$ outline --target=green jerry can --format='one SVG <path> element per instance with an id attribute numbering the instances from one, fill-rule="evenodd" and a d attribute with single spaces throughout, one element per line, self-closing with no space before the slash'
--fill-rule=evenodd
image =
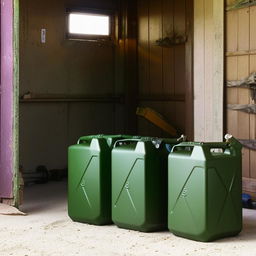
<path id="1" fill-rule="evenodd" d="M 111 218 L 111 151 L 115 141 L 125 138 L 130 138 L 130 136 L 116 135 L 94 135 L 90 136 L 84 136 L 79 139 L 76 145 L 70 146 L 68 150 L 68 214 L 72 220 L 91 224 L 102 225 L 112 223 Z"/>
<path id="2" fill-rule="evenodd" d="M 142 138 L 138 140 L 125 140 L 117 141 L 112 151 L 112 220 L 118 227 L 146 232 L 156 231 L 167 228 L 167 193 L 168 153 L 167 146 L 178 144 L 177 139 L 164 139 Z"/>
<path id="3" fill-rule="evenodd" d="M 194 240 L 202 241 L 206 242 L 229 236 L 237 235 L 242 230 L 242 203 L 241 196 L 242 192 L 241 153 L 242 146 L 236 139 L 229 137 L 228 141 L 221 143 L 189 143 L 184 142 L 178 145 L 174 146 L 168 160 L 168 227 L 170 231 L 179 236 Z"/>

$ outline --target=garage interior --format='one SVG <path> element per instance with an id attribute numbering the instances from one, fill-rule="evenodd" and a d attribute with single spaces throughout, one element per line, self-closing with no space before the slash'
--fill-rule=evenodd
<path id="1" fill-rule="evenodd" d="M 94 134 L 130 134 L 148 136 L 170 136 L 141 118 L 136 116 L 136 107 L 149 107 L 154 109 L 165 117 L 168 122 L 178 129 L 180 133 L 192 134 L 193 123 L 185 120 L 191 120 L 193 105 L 187 87 L 191 86 L 192 82 L 186 82 L 188 75 L 187 66 L 191 68 L 192 64 L 191 59 L 186 59 L 186 50 L 191 44 L 191 35 L 188 31 L 192 18 L 187 1 L 99 1 L 80 1 L 76 0 L 68 1 L 21 1 L 20 6 L 20 80 L 20 163 L 25 170 L 35 170 L 38 165 L 43 165 L 50 169 L 64 169 L 67 165 L 67 146 L 75 144 L 80 136 Z M 114 36 L 111 41 L 71 40 L 67 38 L 67 9 L 95 9 L 103 12 L 109 10 L 113 15 Z M 178 36 L 184 38 L 184 42 L 180 42 L 174 45 L 160 46 L 159 40 Z M 41 42 L 41 28 L 46 30 L 46 43 Z"/>

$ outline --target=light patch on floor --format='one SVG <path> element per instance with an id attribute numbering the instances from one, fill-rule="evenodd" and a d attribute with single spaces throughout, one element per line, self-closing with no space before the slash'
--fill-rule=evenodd
<path id="1" fill-rule="evenodd" d="M 32 186 L 27 188 L 25 192 L 25 205 L 20 209 L 29 214 L 26 216 L 0 216 L 0 241 L 1 245 L 0 252 L 1 256 L 11 255 L 16 256 L 73 256 L 77 255 L 84 256 L 175 256 L 188 256 L 192 255 L 201 256 L 256 256 L 256 210 L 244 210 L 244 228 L 242 232 L 239 236 L 232 238 L 228 238 L 209 243 L 204 243 L 192 241 L 176 237 L 167 231 L 154 233 L 144 233 L 120 229 L 113 225 L 105 226 L 96 226 L 77 223 L 71 221 L 67 215 L 66 194 L 66 183 L 60 182 Z"/>

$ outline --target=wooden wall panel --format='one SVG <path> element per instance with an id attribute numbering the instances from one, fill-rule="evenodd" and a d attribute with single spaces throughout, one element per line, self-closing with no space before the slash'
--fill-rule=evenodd
<path id="1" fill-rule="evenodd" d="M 186 45 L 182 44 L 175 47 L 174 56 L 175 66 L 174 64 L 175 72 L 175 94 L 180 95 L 184 95 L 185 93 L 185 78 L 184 74 L 185 60 L 185 46 Z M 175 0 L 174 13 L 174 32 L 178 34 L 178 35 L 182 35 L 186 34 L 186 7 L 185 0 Z"/>
<path id="2" fill-rule="evenodd" d="M 226 15 L 226 32 L 229 36 L 226 37 L 226 51 L 229 52 L 234 52 L 238 50 L 238 29 L 237 31 L 238 23 L 238 12 L 228 12 Z M 236 80 L 238 79 L 237 75 L 238 71 L 237 72 L 238 66 L 238 60 L 237 56 L 226 57 L 226 80 Z M 228 131 L 231 134 L 236 137 L 238 136 L 238 125 L 237 127 L 238 119 L 238 112 L 230 110 L 227 110 L 227 114 L 226 115 Z M 227 104 L 236 104 L 238 99 L 238 89 L 236 88 L 231 88 L 228 90 L 227 97 L 227 101 L 226 99 Z"/>
<path id="3" fill-rule="evenodd" d="M 123 73 L 115 65 L 116 57 L 111 46 L 79 41 L 65 40 L 66 28 L 66 8 L 74 5 L 95 8 L 117 9 L 115 0 L 94 0 L 84 1 L 76 0 L 42 1 L 36 0 L 32 1 L 26 0 L 20 2 L 20 86 L 20 96 L 28 92 L 42 94 L 78 95 L 107 95 L 117 93 L 124 94 L 124 89 L 120 81 L 115 81 L 116 74 Z M 78 137 L 82 135 L 100 133 L 123 133 L 126 127 L 124 123 L 125 110 L 122 104 L 79 103 L 75 102 L 70 103 L 62 102 L 51 103 L 47 102 L 41 103 L 29 103 L 21 102 L 20 107 L 20 157 L 20 163 L 25 170 L 34 170 L 37 165 L 46 165 L 48 169 L 63 168 L 67 165 L 67 147 L 76 142 Z M 45 44 L 40 43 L 40 28 L 45 28 L 47 32 Z"/>
<path id="4" fill-rule="evenodd" d="M 237 31 L 238 23 L 238 12 L 228 12 L 226 15 L 226 33 L 228 33 L 228 35 L 226 38 L 226 51 L 231 52 L 237 51 L 238 47 L 238 29 Z"/>
<path id="5" fill-rule="evenodd" d="M 138 75 L 139 90 L 139 94 L 142 95 L 146 94 L 148 92 L 149 80 L 149 58 L 148 54 L 149 50 L 149 30 L 144 28 L 148 28 L 149 22 L 149 1 L 142 0 L 138 0 L 138 17 L 140 17 L 138 24 L 138 55 L 140 56 L 138 60 L 138 69 L 139 77 Z"/>
<path id="6" fill-rule="evenodd" d="M 148 26 L 149 32 L 149 68 L 150 66 L 149 75 L 149 94 L 161 94 L 162 92 L 162 82 L 163 78 L 162 73 L 162 69 L 163 65 L 162 61 L 163 57 L 163 53 L 162 48 L 156 45 L 156 40 L 162 38 L 162 10 L 161 1 L 149 0 L 150 1 L 149 8 L 149 28 Z"/>
<path id="7" fill-rule="evenodd" d="M 255 50 L 256 48 L 256 32 L 255 34 L 256 30 L 256 6 L 252 6 L 254 7 L 250 7 L 250 27 L 249 25 L 250 31 L 250 50 Z"/>
<path id="8" fill-rule="evenodd" d="M 157 1 L 151 0 L 139 0 L 138 3 L 138 62 L 139 98 L 143 98 L 139 102 L 139 106 L 149 107 L 153 108 L 164 116 L 167 121 L 184 133 L 185 131 L 185 120 L 186 116 L 185 109 L 185 101 L 176 101 L 175 97 L 185 97 L 185 83 L 186 73 L 185 44 L 168 47 L 161 47 L 156 44 L 157 40 L 167 37 L 171 37 L 174 33 L 178 35 L 186 35 L 186 0 L 174 0 L 170 1 L 166 0 Z M 158 136 L 163 136 L 164 134 L 160 129 L 148 123 L 139 116 L 138 123 L 138 133 L 143 135 Z M 144 101 L 145 97 L 151 98 Z M 162 100 L 169 97 L 169 99 Z"/>
<path id="9" fill-rule="evenodd" d="M 163 48 L 163 86 L 162 84 L 163 91 L 172 94 L 176 93 L 175 92 L 175 72 L 174 68 L 176 63 L 174 57 L 175 49 L 172 47 L 169 48 Z M 174 32 L 174 19 L 175 5 L 174 1 L 167 0 L 163 0 L 163 22 L 163 30 L 162 28 L 163 33 L 163 37 L 169 36 L 173 34 Z"/>
<path id="10" fill-rule="evenodd" d="M 249 128 L 250 122 L 249 115 L 246 113 L 238 112 L 238 138 L 242 138 L 248 139 L 249 137 Z M 248 56 L 239 56 L 238 59 L 238 79 L 241 79 L 247 77 L 249 73 Z M 249 150 L 245 148 L 243 148 L 243 176 L 245 177 L 249 177 L 249 160 L 250 162 L 249 156 L 250 158 Z M 238 89 L 238 104 L 248 104 L 249 102 L 249 91 L 245 89 Z M 247 43 L 246 40 L 245 43 Z"/>
<path id="11" fill-rule="evenodd" d="M 238 51 L 248 50 L 249 48 L 249 8 L 243 8 L 245 9 L 240 9 L 236 12 L 238 12 L 238 28 L 237 26 L 238 32 Z"/>
<path id="12" fill-rule="evenodd" d="M 235 57 L 228 57 L 226 61 L 226 79 L 229 80 L 237 80 L 238 59 L 235 55 Z M 233 136 L 238 137 L 238 125 L 237 127 L 238 121 L 238 113 L 237 111 L 227 110 L 227 122 L 228 132 L 233 135 Z M 238 99 L 238 89 L 236 88 L 231 88 L 228 90 L 227 97 L 227 104 L 236 104 Z"/>
<path id="13" fill-rule="evenodd" d="M 226 12 L 226 72 L 226 80 L 240 80 L 247 77 L 251 73 L 256 71 L 256 56 L 254 53 L 256 49 L 256 6 L 255 6 L 238 9 Z M 227 132 L 232 134 L 236 137 L 242 139 L 256 139 L 256 118 L 254 114 L 249 114 L 231 110 L 227 110 L 227 121 L 226 119 Z M 251 99 L 249 90 L 240 88 L 239 89 L 231 88 L 226 89 L 227 100 L 227 104 L 254 104 L 255 102 Z M 256 179 L 256 152 L 243 148 L 243 177 Z M 226 0 L 226 5 L 234 2 Z"/>

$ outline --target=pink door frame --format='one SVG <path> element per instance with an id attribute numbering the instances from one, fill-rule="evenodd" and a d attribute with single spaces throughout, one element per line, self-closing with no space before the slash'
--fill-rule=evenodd
<path id="1" fill-rule="evenodd" d="M 0 199 L 11 199 L 12 204 L 17 205 L 18 177 L 18 98 L 18 21 L 18 0 L 1 0 L 1 102 L 1 109 L 0 121 L 1 127 L 0 146 L 1 144 L 0 153 Z"/>

